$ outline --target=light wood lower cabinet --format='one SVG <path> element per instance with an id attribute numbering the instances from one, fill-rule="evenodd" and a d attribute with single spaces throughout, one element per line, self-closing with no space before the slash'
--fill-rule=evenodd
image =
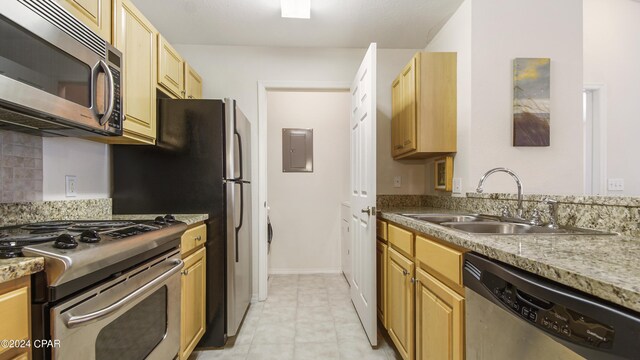
<path id="1" fill-rule="evenodd" d="M 22 340 L 26 341 L 30 340 L 30 326 L 31 322 L 30 313 L 30 277 L 27 276 L 0 284 L 0 340 Z M 0 359 L 30 359 L 30 348 L 4 347 L 0 345 Z"/>
<path id="2" fill-rule="evenodd" d="M 180 351 L 179 358 L 182 360 L 188 358 L 197 344 L 205 333 L 206 310 L 205 306 L 206 300 L 206 250 L 203 245 L 206 238 L 206 225 L 200 225 L 187 230 L 182 237 L 182 255 L 184 263 L 184 267 L 182 271 L 181 286 L 181 320 Z M 188 247 L 186 251 L 184 249 L 184 244 L 196 244 L 192 247 Z"/>
<path id="3" fill-rule="evenodd" d="M 411 279 L 414 273 L 414 265 L 413 261 L 407 258 L 391 247 L 388 249 L 387 272 L 387 311 L 386 318 L 387 328 L 389 335 L 403 359 L 408 360 L 414 358 L 414 289 Z"/>
<path id="4" fill-rule="evenodd" d="M 384 328 L 387 328 L 386 321 L 387 306 L 386 302 L 387 294 L 387 270 L 388 246 L 383 241 L 377 240 L 377 255 L 376 262 L 377 266 L 376 268 L 377 272 L 376 276 L 377 284 L 377 297 L 378 317 Z"/>
<path id="5" fill-rule="evenodd" d="M 464 360 L 464 300 L 461 274 L 464 249 L 446 245 L 443 241 L 409 231 L 394 224 L 381 221 L 377 224 L 379 229 L 388 229 L 388 243 L 384 243 L 379 236 L 377 242 L 378 316 L 403 360 Z M 388 255 L 383 259 L 385 250 Z"/>
<path id="6" fill-rule="evenodd" d="M 416 298 L 416 359 L 439 359 L 460 360 L 464 359 L 464 298 L 426 272 L 421 269 L 417 269 L 416 274 L 417 281 Z"/>

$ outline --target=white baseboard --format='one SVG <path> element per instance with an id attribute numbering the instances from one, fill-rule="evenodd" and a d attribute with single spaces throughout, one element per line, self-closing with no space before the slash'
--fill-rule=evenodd
<path id="1" fill-rule="evenodd" d="M 258 294 L 257 293 L 253 293 L 251 298 L 250 303 L 255 303 L 259 302 Z"/>
<path id="2" fill-rule="evenodd" d="M 302 274 L 341 274 L 343 270 L 339 269 L 334 269 L 320 268 L 312 269 L 314 268 L 308 269 L 288 269 L 269 269 L 269 275 L 279 275 Z"/>

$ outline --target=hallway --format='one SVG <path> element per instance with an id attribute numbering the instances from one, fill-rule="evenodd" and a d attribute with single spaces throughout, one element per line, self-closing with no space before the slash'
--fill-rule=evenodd
<path id="1" fill-rule="evenodd" d="M 189 360 L 211 360 L 215 359 L 254 360 L 272 359 L 283 360 L 296 359 L 317 360 L 392 360 L 397 358 L 394 350 L 380 334 L 378 349 L 372 349 L 349 297 L 349 287 L 342 274 L 312 274 L 310 275 L 272 275 L 269 280 L 269 298 L 264 302 L 252 304 L 236 339 L 230 339 L 225 349 L 194 352 Z"/>

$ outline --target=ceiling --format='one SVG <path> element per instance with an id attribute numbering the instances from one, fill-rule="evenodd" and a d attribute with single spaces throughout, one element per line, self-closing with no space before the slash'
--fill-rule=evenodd
<path id="1" fill-rule="evenodd" d="M 462 2 L 462 0 L 311 0 L 311 20 L 285 19 L 280 17 L 280 0 L 133 0 L 134 3 L 170 42 L 176 44 L 236 45 L 247 46 L 317 47 L 364 48 L 371 42 L 377 42 L 379 48 L 424 48 Z"/>

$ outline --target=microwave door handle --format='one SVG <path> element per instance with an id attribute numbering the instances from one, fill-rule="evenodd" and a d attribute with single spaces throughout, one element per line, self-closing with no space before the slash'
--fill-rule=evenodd
<path id="1" fill-rule="evenodd" d="M 97 71 L 100 67 L 104 72 L 106 76 L 107 82 L 108 92 L 107 108 L 104 114 L 98 121 L 101 126 L 105 124 L 109 119 L 114 109 L 115 103 L 115 90 L 114 79 L 113 74 L 111 70 L 104 60 L 100 60 L 96 66 L 94 71 L 95 73 L 93 77 L 95 83 L 97 80 Z M 93 105 L 97 115 L 97 91 L 96 84 L 93 85 L 92 90 L 94 93 L 92 97 L 94 102 Z"/>
<path id="2" fill-rule="evenodd" d="M 125 306 L 129 303 L 163 282 L 178 272 L 183 268 L 184 264 L 183 260 L 178 260 L 172 263 L 175 265 L 170 269 L 146 284 L 105 308 L 99 310 L 88 314 L 73 316 L 70 317 L 66 322 L 67 327 L 71 329 L 85 324 L 94 322 L 106 317 Z"/>

